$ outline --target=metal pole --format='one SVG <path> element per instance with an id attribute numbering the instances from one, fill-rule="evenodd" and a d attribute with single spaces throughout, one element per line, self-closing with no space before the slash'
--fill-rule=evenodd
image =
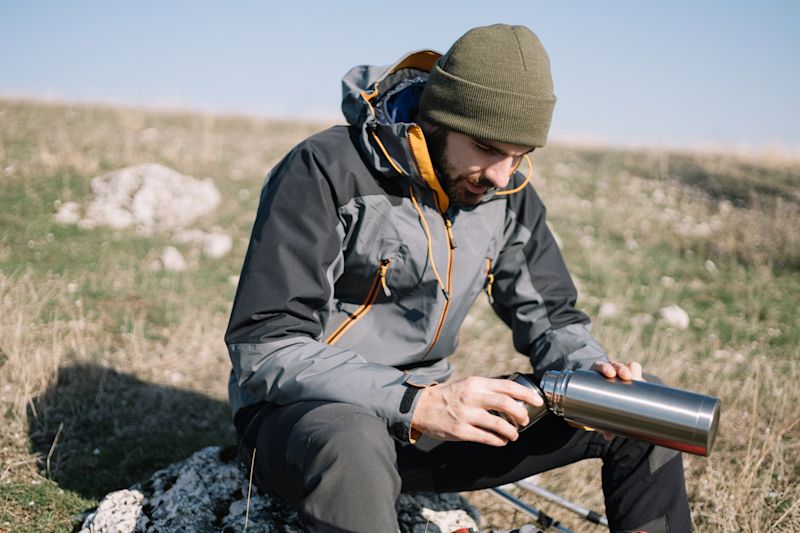
<path id="1" fill-rule="evenodd" d="M 523 489 L 538 495 L 575 513 L 590 522 L 608 527 L 608 521 L 606 517 L 600 513 L 581 506 L 570 501 L 544 488 L 533 482 L 529 478 L 518 481 L 514 484 Z"/>
<path id="2" fill-rule="evenodd" d="M 573 533 L 573 531 L 543 512 L 536 509 L 525 502 L 517 498 L 508 492 L 500 488 L 497 487 L 489 489 L 493 494 L 511 504 L 527 514 L 536 520 L 536 524 L 540 526 L 545 530 L 551 527 L 563 533 Z"/>

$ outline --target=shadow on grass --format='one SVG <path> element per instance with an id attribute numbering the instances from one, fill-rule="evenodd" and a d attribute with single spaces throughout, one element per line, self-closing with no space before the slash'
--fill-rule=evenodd
<path id="1" fill-rule="evenodd" d="M 96 365 L 82 364 L 60 369 L 57 380 L 45 393 L 35 399 L 28 410 L 31 448 L 43 458 L 40 464 L 43 474 L 55 480 L 61 487 L 75 492 L 86 498 L 101 498 L 110 491 L 120 489 L 147 478 L 155 471 L 184 458 L 204 446 L 232 444 L 235 439 L 227 403 L 197 393 L 142 381 L 129 375 Z"/>

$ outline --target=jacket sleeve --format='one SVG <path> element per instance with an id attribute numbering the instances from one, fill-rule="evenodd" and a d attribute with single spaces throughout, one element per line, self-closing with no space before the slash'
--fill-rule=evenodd
<path id="1" fill-rule="evenodd" d="M 546 223 L 546 209 L 532 187 L 527 187 L 524 191 L 509 198 L 502 246 L 494 265 L 493 307 L 498 316 L 511 326 L 515 348 L 530 357 L 536 378 L 540 379 L 544 371 L 588 368 L 597 360 L 608 360 L 605 349 L 590 335 L 590 319 L 575 307 L 577 293 L 554 238 Z"/>
<path id="2" fill-rule="evenodd" d="M 399 440 L 409 440 L 413 397 L 401 371 L 389 366 L 369 362 L 356 352 L 322 343 L 324 322 L 329 314 L 335 281 L 341 273 L 343 261 L 342 244 L 345 233 L 337 212 L 335 195 L 327 175 L 308 143 L 293 150 L 270 174 L 265 184 L 239 282 L 225 339 L 233 367 L 230 386 L 232 407 L 235 413 L 239 405 L 261 400 L 282 404 L 311 400 L 351 403 L 367 407 L 386 422 L 390 433 Z"/>

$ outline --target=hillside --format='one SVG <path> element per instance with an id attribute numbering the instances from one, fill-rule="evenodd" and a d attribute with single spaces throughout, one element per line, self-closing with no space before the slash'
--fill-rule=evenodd
<path id="1" fill-rule="evenodd" d="M 228 358 L 222 338 L 265 173 L 295 142 L 326 125 L 110 107 L 57 105 L 0 100 L 0 414 L 0 531 L 71 531 L 77 517 L 110 490 L 125 487 L 206 445 L 234 442 L 226 399 Z M 580 292 L 579 305 L 595 319 L 594 334 L 620 360 L 638 360 L 670 384 L 719 396 L 723 406 L 720 432 L 711 458 L 686 457 L 687 482 L 696 528 L 701 531 L 800 531 L 800 322 L 800 164 L 777 160 L 744 159 L 732 154 L 702 154 L 551 146 L 535 153 L 533 184 L 548 206 L 548 215 Z M 174 232 L 58 223 L 54 218 L 65 203 L 89 204 L 91 179 L 115 169 L 155 162 L 192 177 L 211 179 L 221 193 L 219 208 L 193 223 L 190 229 L 232 237 L 232 251 L 218 256 L 176 239 Z M 467 321 L 456 358 L 462 374 L 496 375 L 526 368 L 526 360 L 514 352 L 508 332 L 480 298 Z M 542 483 L 580 503 L 602 510 L 598 464 L 589 463 L 542 476 Z M 481 509 L 486 527 L 522 526 L 526 519 L 483 492 L 469 496 Z M 690 320 L 685 330 L 662 319 L 660 309 L 675 305 L 686 311 Z M 182 272 L 163 268 L 166 246 L 173 246 L 188 260 Z M 538 506 L 581 531 L 588 530 L 561 509 L 531 499 Z"/>

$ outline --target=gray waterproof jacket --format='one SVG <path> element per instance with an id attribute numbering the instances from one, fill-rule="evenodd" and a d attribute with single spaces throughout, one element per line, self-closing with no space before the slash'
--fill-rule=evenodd
<path id="1" fill-rule="evenodd" d="M 343 78 L 343 110 L 349 126 L 336 126 L 306 139 L 288 153 L 267 176 L 225 338 L 233 366 L 228 390 L 234 416 L 241 407 L 264 400 L 278 404 L 310 400 L 344 402 L 365 406 L 386 422 L 389 433 L 398 440 L 408 442 L 418 389 L 447 379 L 452 373 L 446 358 L 456 350 L 458 331 L 476 297 L 486 290 L 498 315 L 511 329 L 516 350 L 530 357 L 537 376 L 549 369 L 585 368 L 607 355 L 589 333 L 589 319 L 574 307 L 576 292 L 554 239 L 545 222 L 545 207 L 523 175 L 515 173 L 506 191 L 491 191 L 477 207 L 452 206 L 436 177 L 420 126 L 413 122 L 416 102 L 438 54 L 427 51 L 410 54 L 391 67 L 359 66 Z"/>

